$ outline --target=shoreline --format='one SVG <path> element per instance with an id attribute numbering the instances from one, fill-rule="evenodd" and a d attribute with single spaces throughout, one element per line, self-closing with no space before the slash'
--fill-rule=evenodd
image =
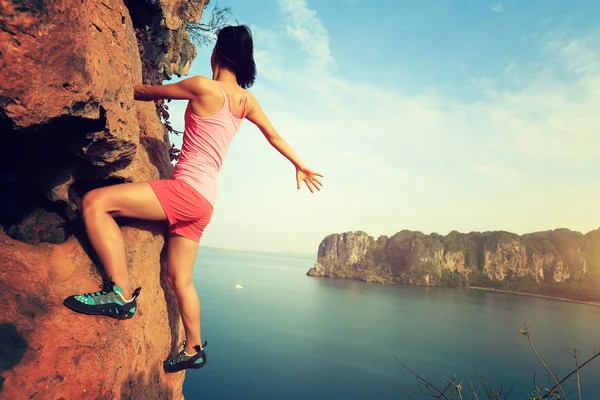
<path id="1" fill-rule="evenodd" d="M 466 289 L 470 289 L 477 290 L 494 292 L 503 293 L 510 293 L 519 295 L 523 295 L 543 298 L 557 300 L 590 305 L 596 306 L 600 306 L 600 303 L 578 300 L 539 294 L 523 292 L 506 290 L 491 288 L 470 286 L 468 287 L 463 287 Z"/>
<path id="2" fill-rule="evenodd" d="M 515 291 L 499 289 L 474 286 L 466 286 L 464 287 L 447 287 L 454 289 L 466 289 L 477 290 L 501 293 L 509 293 L 519 295 L 523 295 L 548 299 L 571 302 L 574 303 L 596 306 L 600 306 L 600 302 L 593 302 L 546 295 L 533 293 Z M 391 281 L 368 281 L 363 279 L 353 278 L 342 278 L 319 275 L 310 275 L 307 273 L 306 275 L 311 277 L 318 278 L 350 280 L 367 283 L 383 285 L 395 285 L 419 287 L 442 287 L 435 285 L 417 285 Z"/>

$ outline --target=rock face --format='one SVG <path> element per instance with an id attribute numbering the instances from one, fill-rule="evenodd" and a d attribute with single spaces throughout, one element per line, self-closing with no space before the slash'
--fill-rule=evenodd
<path id="1" fill-rule="evenodd" d="M 134 286 L 142 286 L 138 312 L 132 320 L 122 321 L 73 313 L 62 305 L 62 299 L 71 294 L 98 290 L 101 268 L 87 240 L 80 217 L 81 198 L 89 190 L 106 185 L 167 177 L 171 174 L 168 137 L 154 103 L 133 101 L 133 85 L 187 73 L 195 51 L 185 30 L 185 23 L 199 21 L 204 1 L 151 0 L 108 0 L 83 2 L 79 0 L 0 0 L 0 231 L 0 398 L 98 399 L 102 398 L 181 399 L 184 373 L 165 375 L 161 363 L 181 340 L 182 330 L 173 293 L 167 286 L 164 274 L 164 224 L 120 220 L 126 242 L 130 277 Z M 144 29 L 147 24 L 152 26 L 152 36 Z"/>
<path id="2" fill-rule="evenodd" d="M 390 237 L 382 236 L 376 240 L 362 231 L 328 235 L 320 244 L 315 265 L 307 274 L 313 276 L 353 279 L 384 283 L 393 282 L 418 285 L 481 286 L 550 294 L 586 300 L 600 300 L 600 228 L 585 235 L 565 229 L 551 231 L 534 233 L 521 236 L 504 231 L 462 234 L 454 231 L 446 236 L 403 230 Z"/>

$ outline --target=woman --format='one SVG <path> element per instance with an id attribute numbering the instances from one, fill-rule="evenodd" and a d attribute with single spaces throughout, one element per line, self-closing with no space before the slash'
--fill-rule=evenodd
<path id="1" fill-rule="evenodd" d="M 229 145 L 245 117 L 257 126 L 271 144 L 296 167 L 297 189 L 303 181 L 310 191 L 320 190 L 322 175 L 306 167 L 274 129 L 254 96 L 245 90 L 253 84 L 256 72 L 253 56 L 253 42 L 250 30 L 245 26 L 228 26 L 220 31 L 211 57 L 212 79 L 198 76 L 167 85 L 135 85 L 134 96 L 136 100 L 176 99 L 188 100 L 182 149 L 171 179 L 113 185 L 89 191 L 83 199 L 83 216 L 87 233 L 110 279 L 104 283 L 101 291 L 68 297 L 63 303 L 76 312 L 109 316 L 120 319 L 132 318 L 135 313 L 140 287 L 132 292 L 127 272 L 124 239 L 114 217 L 125 217 L 149 220 L 167 220 L 169 225 L 167 268 L 168 283 L 175 292 L 186 335 L 184 346 L 180 353 L 164 362 L 165 371 L 174 372 L 189 368 L 200 368 L 206 364 L 205 342 L 201 345 L 200 324 L 200 303 L 192 281 L 192 272 L 200 239 L 212 215 L 217 192 L 218 174 Z"/>

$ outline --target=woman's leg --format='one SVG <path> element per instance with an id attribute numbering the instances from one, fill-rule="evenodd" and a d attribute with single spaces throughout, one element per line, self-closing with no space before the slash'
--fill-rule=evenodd
<path id="1" fill-rule="evenodd" d="M 125 292 L 123 296 L 126 300 L 132 297 L 132 292 L 128 277 L 124 240 L 120 229 L 113 217 L 128 217 L 149 220 L 166 220 L 167 217 L 163 208 L 152 188 L 147 182 L 119 184 L 95 189 L 87 193 L 83 199 L 83 214 L 86 230 L 92 245 L 99 257 L 110 279 Z"/>
<path id="2" fill-rule="evenodd" d="M 195 354 L 194 346 L 198 345 L 202 348 L 201 336 L 200 313 L 200 302 L 192 280 L 192 273 L 194 264 L 198 249 L 198 242 L 192 240 L 178 235 L 172 235 L 169 239 L 168 245 L 167 268 L 167 277 L 169 285 L 175 292 L 186 335 L 186 347 L 185 349 L 188 354 Z"/>

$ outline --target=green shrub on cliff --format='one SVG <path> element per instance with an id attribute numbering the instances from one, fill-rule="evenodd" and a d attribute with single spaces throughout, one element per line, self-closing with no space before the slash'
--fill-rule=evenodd
<path id="1" fill-rule="evenodd" d="M 589 274 L 596 277 L 600 278 L 600 229 L 597 229 L 586 234 L 582 239 L 583 243 L 582 247 L 583 249 L 583 253 L 587 261 L 587 269 Z"/>
<path id="2" fill-rule="evenodd" d="M 408 261 L 410 253 L 411 245 L 412 240 L 417 236 L 417 233 L 404 230 L 392 236 L 388 241 L 386 255 L 387 253 L 387 260 L 393 275 L 397 276 L 401 276 L 403 271 L 409 267 Z"/>
<path id="3" fill-rule="evenodd" d="M 476 235 L 470 234 L 463 234 L 456 231 L 452 231 L 447 236 L 443 237 L 441 241 L 443 244 L 445 253 L 463 253 L 465 261 L 465 268 L 473 270 L 481 270 L 483 263 L 480 259 L 482 260 L 483 256 L 478 254 L 478 244 L 476 240 Z"/>
<path id="4" fill-rule="evenodd" d="M 574 232 L 567 229 L 558 229 L 553 231 L 537 232 L 523 236 L 523 241 L 528 250 L 528 264 L 533 265 L 532 255 L 536 250 L 538 255 L 543 254 L 551 254 L 560 259 L 564 262 L 564 266 L 569 272 L 571 278 L 576 278 L 584 275 L 584 265 L 586 265 L 586 259 L 582 250 L 585 250 L 588 244 L 585 236 L 578 232 Z"/>
<path id="5" fill-rule="evenodd" d="M 469 287 L 469 279 L 464 275 L 455 271 L 443 270 L 440 282 L 440 286 L 447 287 Z"/>
<path id="6" fill-rule="evenodd" d="M 497 289 L 502 289 L 506 286 L 506 281 L 501 281 L 490 278 L 487 274 L 479 271 L 474 271 L 468 276 L 469 286 L 479 287 L 483 287 Z"/>

